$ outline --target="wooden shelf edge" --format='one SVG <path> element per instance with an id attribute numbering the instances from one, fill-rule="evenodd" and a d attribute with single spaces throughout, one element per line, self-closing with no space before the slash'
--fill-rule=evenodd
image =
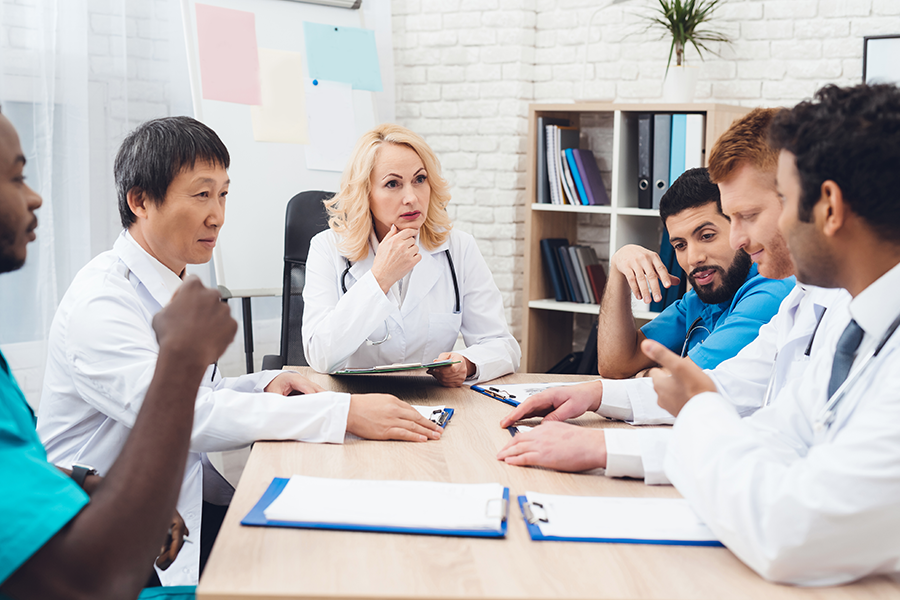
<path id="1" fill-rule="evenodd" d="M 599 314 L 599 304 L 591 304 L 568 302 L 561 302 L 551 299 L 544 299 L 532 300 L 528 302 L 528 308 L 542 310 L 595 315 Z M 634 317 L 638 319 L 652 320 L 661 313 L 646 311 L 633 311 Z"/>

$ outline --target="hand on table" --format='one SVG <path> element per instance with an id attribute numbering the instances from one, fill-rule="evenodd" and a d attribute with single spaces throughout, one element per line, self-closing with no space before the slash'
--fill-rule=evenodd
<path id="1" fill-rule="evenodd" d="M 545 422 L 529 431 L 518 433 L 497 455 L 497 459 L 516 466 L 539 466 L 561 471 L 576 472 L 605 467 L 607 458 L 604 431 L 597 429 L 590 429 L 567 423 Z"/>
<path id="2" fill-rule="evenodd" d="M 184 543 L 184 538 L 189 535 L 189 531 L 184 521 L 179 513 L 175 510 L 166 541 L 162 547 L 160 553 L 155 562 L 156 566 L 162 570 L 166 570 L 174 562 Z"/>
<path id="3" fill-rule="evenodd" d="M 421 257 L 415 238 L 418 233 L 418 229 L 408 229 L 398 230 L 396 225 L 392 225 L 390 230 L 380 242 L 371 271 L 385 295 L 393 285 L 411 271 L 413 267 L 421 261 Z"/>
<path id="4" fill-rule="evenodd" d="M 710 391 L 714 392 L 718 390 L 711 378 L 690 359 L 683 359 L 660 344 L 652 340 L 645 340 L 641 346 L 642 351 L 649 357 L 658 363 L 662 368 L 652 370 L 651 375 L 658 398 L 658 405 L 676 417 L 691 398 L 701 393 Z"/>
<path id="5" fill-rule="evenodd" d="M 611 260 L 611 270 L 617 271 L 625 277 L 634 297 L 648 304 L 653 300 L 658 302 L 662 300 L 660 281 L 666 289 L 681 282 L 679 278 L 670 274 L 657 253 L 637 245 L 630 244 L 622 247 L 613 256 Z"/>
<path id="6" fill-rule="evenodd" d="M 380 440 L 396 440 L 422 442 L 432 439 L 440 439 L 442 430 L 439 426 L 423 416 L 415 409 L 391 395 L 385 394 L 351 395 L 350 408 L 347 420 L 347 431 L 365 439 Z"/>
<path id="7" fill-rule="evenodd" d="M 571 386 L 554 387 L 534 395 L 524 401 L 499 422 L 501 427 L 508 427 L 523 419 L 536 416 L 543 416 L 546 421 L 564 421 L 571 418 L 576 418 L 588 411 L 595 411 L 600 407 L 602 396 L 602 380 Z"/>
<path id="8" fill-rule="evenodd" d="M 275 377 L 264 389 L 265 392 L 274 393 L 289 397 L 294 391 L 304 394 L 316 393 L 326 391 L 324 388 L 301 375 L 293 372 L 285 372 Z"/>
<path id="9" fill-rule="evenodd" d="M 442 367 L 429 369 L 427 373 L 435 377 L 442 386 L 449 387 L 460 387 L 468 377 L 473 376 L 476 370 L 475 365 L 465 357 L 455 352 L 444 352 L 439 355 L 436 361 L 442 361 L 446 360 L 459 361 L 458 363 Z"/>

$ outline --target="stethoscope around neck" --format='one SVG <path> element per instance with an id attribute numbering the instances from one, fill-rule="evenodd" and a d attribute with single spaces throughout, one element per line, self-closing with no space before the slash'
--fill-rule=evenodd
<path id="1" fill-rule="evenodd" d="M 891 324 L 874 350 L 867 355 L 859 368 L 848 377 L 838 388 L 825 404 L 819 416 L 814 423 L 814 429 L 817 433 L 828 428 L 834 421 L 836 414 L 837 407 L 855 382 L 859 380 L 862 375 L 879 354 L 896 330 L 900 324 L 900 315 L 891 323 Z"/>
<path id="2" fill-rule="evenodd" d="M 460 313 L 461 307 L 459 287 L 456 271 L 449 249 L 443 251 L 447 258 L 449 264 L 455 295 L 455 305 L 454 314 Z M 342 273 L 340 281 L 342 293 L 347 294 L 346 278 L 353 264 L 345 256 L 346 267 Z M 367 345 L 379 345 L 387 341 L 391 338 L 389 330 L 383 339 L 376 341 L 366 340 Z"/>

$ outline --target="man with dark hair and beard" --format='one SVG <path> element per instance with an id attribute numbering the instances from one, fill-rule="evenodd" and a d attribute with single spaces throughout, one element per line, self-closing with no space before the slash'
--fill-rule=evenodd
<path id="1" fill-rule="evenodd" d="M 689 169 L 672 184 L 660 201 L 660 216 L 676 254 L 677 261 L 687 275 L 692 289 L 640 330 L 636 329 L 632 315 L 631 296 L 646 303 L 661 299 L 660 283 L 666 288 L 679 284 L 680 279 L 670 274 L 657 253 L 637 245 L 627 245 L 618 250 L 611 259 L 609 280 L 602 300 L 598 329 L 598 370 L 601 376 L 617 379 L 630 377 L 656 365 L 639 349 L 643 339 L 653 339 L 703 368 L 713 368 L 723 361 L 732 357 L 757 337 L 760 327 L 775 315 L 781 302 L 794 286 L 794 279 L 772 280 L 761 276 L 744 249 L 733 249 L 729 243 L 730 227 L 728 219 L 721 213 L 719 187 L 710 181 L 706 168 Z"/>

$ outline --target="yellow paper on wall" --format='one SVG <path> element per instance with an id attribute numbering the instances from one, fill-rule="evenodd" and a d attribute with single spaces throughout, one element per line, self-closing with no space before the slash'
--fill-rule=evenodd
<path id="1" fill-rule="evenodd" d="M 251 106 L 251 114 L 254 139 L 261 142 L 273 142 L 303 144 L 309 144 L 308 124 L 304 84 L 303 57 L 302 53 L 259 48 L 259 59 L 262 106 Z"/>

